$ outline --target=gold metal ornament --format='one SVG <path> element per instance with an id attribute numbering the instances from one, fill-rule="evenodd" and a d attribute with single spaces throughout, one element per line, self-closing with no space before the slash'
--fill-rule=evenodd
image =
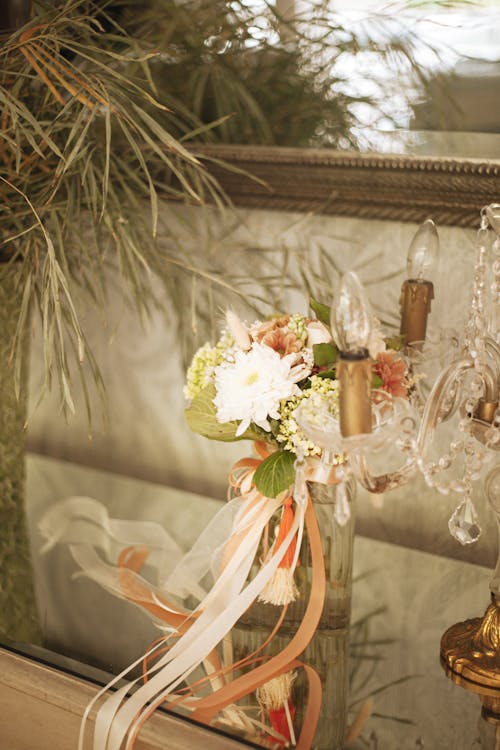
<path id="1" fill-rule="evenodd" d="M 444 633 L 441 640 L 441 660 L 447 674 L 455 683 L 480 696 L 483 717 L 491 723 L 500 724 L 500 604 L 491 593 L 491 603 L 483 616 L 455 624 Z"/>
<path id="2" fill-rule="evenodd" d="M 434 297 L 434 290 L 432 282 L 424 281 L 410 280 L 405 280 L 402 286 L 400 299 L 401 313 L 401 321 L 400 332 L 404 339 L 406 344 L 424 341 L 426 336 L 427 320 L 431 307 L 431 302 Z"/>
<path id="3" fill-rule="evenodd" d="M 370 358 L 352 359 L 341 356 L 337 364 L 337 376 L 340 386 L 340 430 L 343 437 L 348 437 L 371 432 L 372 424 L 371 389 L 372 375 L 372 362 Z"/>
<path id="4" fill-rule="evenodd" d="M 476 415 L 477 419 L 490 424 L 492 423 L 497 409 L 499 404 L 499 401 L 489 401 L 482 399 L 480 399 L 478 406 Z"/>
<path id="5" fill-rule="evenodd" d="M 471 421 L 471 432 L 476 439 L 484 445 L 488 443 L 488 437 L 495 415 L 499 402 L 497 401 L 489 401 L 484 399 L 480 399 L 476 413 Z M 489 447 L 493 449 L 500 450 L 500 444 L 496 445 L 489 443 Z"/>

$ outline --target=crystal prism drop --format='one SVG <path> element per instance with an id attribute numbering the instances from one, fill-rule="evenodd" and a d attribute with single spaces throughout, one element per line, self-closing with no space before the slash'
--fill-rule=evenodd
<path id="1" fill-rule="evenodd" d="M 476 542 L 481 534 L 481 530 L 477 513 L 470 497 L 465 497 L 455 510 L 449 520 L 448 525 L 451 535 L 463 545 L 470 544 Z"/>
<path id="2" fill-rule="evenodd" d="M 342 482 L 337 486 L 336 493 L 336 498 L 334 516 L 337 523 L 341 526 L 345 526 L 351 517 L 351 511 L 348 496 L 346 482 Z"/>

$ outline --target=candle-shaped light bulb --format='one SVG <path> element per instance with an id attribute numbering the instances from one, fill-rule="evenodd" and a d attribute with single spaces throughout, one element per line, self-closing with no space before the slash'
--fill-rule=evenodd
<path id="1" fill-rule="evenodd" d="M 400 332 L 404 338 L 405 343 L 420 347 L 426 336 L 427 320 L 431 307 L 431 302 L 434 297 L 434 290 L 430 277 L 437 261 L 439 249 L 439 240 L 436 227 L 432 219 L 427 219 L 420 227 L 414 236 L 409 249 L 407 257 L 408 279 L 403 283 L 400 302 L 401 306 L 401 323 Z"/>
<path id="2" fill-rule="evenodd" d="M 343 276 L 338 295 L 332 307 L 331 320 L 332 335 L 338 348 L 344 356 L 364 358 L 368 356 L 367 352 L 371 333 L 371 325 L 372 317 L 366 293 L 359 279 L 355 273 L 349 272 Z"/>
<path id="3" fill-rule="evenodd" d="M 437 230 L 435 224 L 432 219 L 427 219 L 419 228 L 413 238 L 408 252 L 407 259 L 408 279 L 421 282 L 431 280 L 433 270 L 437 261 L 439 250 L 439 239 Z"/>
<path id="4" fill-rule="evenodd" d="M 371 432 L 372 419 L 371 410 L 371 391 L 372 371 L 368 348 L 371 332 L 372 315 L 366 294 L 356 274 L 349 272 L 343 277 L 337 297 L 332 305 L 331 324 L 333 337 L 340 351 L 340 358 L 336 367 L 337 377 L 339 381 L 339 403 L 340 431 L 344 438 Z"/>

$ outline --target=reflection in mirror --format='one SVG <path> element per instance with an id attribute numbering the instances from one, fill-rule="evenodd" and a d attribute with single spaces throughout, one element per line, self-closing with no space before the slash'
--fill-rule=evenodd
<path id="1" fill-rule="evenodd" d="M 39 522 L 61 500 L 76 494 L 94 498 L 107 508 L 110 520 L 158 522 L 185 551 L 224 500 L 226 472 L 232 461 L 247 455 L 248 447 L 223 443 L 213 450 L 187 437 L 180 395 L 183 379 L 176 356 L 175 331 L 157 321 L 146 337 L 137 322 L 127 318 L 118 335 L 101 338 L 101 351 L 107 353 L 111 408 L 110 433 L 102 435 L 96 430 L 91 444 L 74 421 L 67 431 L 47 414 L 33 426 L 46 447 L 69 458 L 79 453 L 84 462 L 105 465 L 121 459 L 121 474 L 148 473 L 156 484 L 35 456 L 30 465 L 29 514 L 36 561 L 37 588 L 50 647 L 115 673 L 138 658 L 162 631 L 143 608 L 117 597 L 90 576 L 83 576 L 71 548 L 86 546 L 81 538 L 53 540 L 48 547 Z M 355 544 L 355 607 L 352 634 L 320 632 L 311 648 L 316 670 L 323 676 L 325 701 L 318 737 L 331 741 L 331 730 L 343 731 L 343 727 L 332 723 L 332 713 L 340 716 L 355 748 L 364 748 L 363 741 L 388 748 L 416 747 L 420 737 L 436 748 L 444 730 L 439 721 L 427 722 L 432 706 L 438 703 L 460 731 L 463 747 L 452 736 L 450 746 L 468 750 L 476 735 L 476 702 L 449 690 L 436 657 L 440 634 L 447 624 L 480 606 L 490 571 L 466 563 L 447 560 L 436 555 L 358 538 Z M 404 278 L 404 260 L 415 228 L 408 224 L 296 215 L 261 212 L 247 212 L 236 236 L 217 225 L 216 213 L 210 214 L 214 225 L 205 229 L 217 247 L 234 253 L 237 241 L 254 248 L 254 257 L 267 258 L 281 245 L 286 246 L 291 267 L 302 253 L 310 282 L 315 281 L 319 297 L 324 299 L 334 274 L 354 266 L 369 283 L 369 293 L 384 321 L 389 313 L 396 324 L 398 286 L 393 277 Z M 360 500 L 358 520 L 366 524 L 367 512 L 372 514 L 372 529 L 388 523 L 390 539 L 418 545 L 426 535 L 429 553 L 441 552 L 449 506 L 424 496 L 422 486 L 414 486 L 411 496 L 377 510 L 366 496 Z M 442 229 L 442 273 L 436 280 L 436 324 L 458 318 L 465 305 L 452 291 L 462 285 L 468 273 L 469 235 L 458 229 Z M 243 644 L 234 633 L 234 655 L 247 655 L 266 631 L 262 625 L 243 628 Z M 215 720 L 225 729 L 266 745 L 254 724 L 236 727 L 233 714 Z M 300 732 L 306 689 L 303 673 L 294 682 L 295 731 Z M 203 482 L 217 477 L 217 489 L 192 493 L 182 489 L 181 482 Z M 260 718 L 258 698 L 248 695 L 241 705 L 242 715 Z M 346 639 L 352 638 L 352 690 L 346 693 Z M 98 548 L 99 557 L 116 566 L 119 550 L 111 543 Z M 179 227 L 193 224 L 196 209 L 186 213 L 178 211 Z M 146 563 L 142 573 L 155 583 L 155 567 Z M 281 308 L 290 309 L 284 285 Z M 176 488 L 159 486 L 160 476 Z M 269 715 L 265 726 L 273 728 Z"/>
<path id="2" fill-rule="evenodd" d="M 187 345 L 192 348 L 202 340 L 200 317 L 216 324 L 221 304 L 240 306 L 248 318 L 289 307 L 290 298 L 307 308 L 306 290 L 319 289 L 327 298 L 334 276 L 355 266 L 370 285 L 379 313 L 398 323 L 392 280 L 403 273 L 405 251 L 423 202 L 421 188 L 432 168 L 413 183 L 409 163 L 385 161 L 380 168 L 398 201 L 398 222 L 382 222 L 388 193 L 377 189 L 376 221 L 362 221 L 362 209 L 371 199 L 362 194 L 353 162 L 339 164 L 361 206 L 352 219 L 262 211 L 220 214 L 210 209 L 173 209 L 161 203 L 160 230 L 151 260 L 168 257 L 185 274 L 153 288 L 168 320 L 155 315 L 142 327 L 122 289 L 122 278 L 106 256 L 106 327 L 91 301 L 84 313 L 87 338 L 102 365 L 108 389 L 108 423 L 103 427 L 97 416 L 89 429 L 84 398 L 75 398 L 77 416 L 67 424 L 59 416 L 56 401 L 48 398 L 30 418 L 29 437 L 32 447 L 57 458 L 32 457 L 28 463 L 28 523 L 34 558 L 36 593 L 45 646 L 114 675 L 141 656 L 166 625 L 125 591 L 116 568 L 121 555 L 133 565 L 139 559 L 126 553 L 130 538 L 101 538 L 94 518 L 90 537 L 82 539 L 83 518 L 70 535 L 46 530 L 42 521 L 59 500 L 75 495 L 95 497 L 106 510 L 99 519 L 114 535 L 117 523 L 156 523 L 172 537 L 164 569 L 183 553 L 223 502 L 227 466 L 246 453 L 242 446 L 206 448 L 186 434 L 182 397 L 182 358 L 177 326 L 188 325 L 193 334 Z M 440 75 L 458 62 L 435 49 L 444 43 L 433 36 L 416 7 L 406 22 L 392 13 L 323 3 L 179 2 L 155 1 L 138 9 L 134 3 L 118 2 L 102 22 L 112 29 L 116 21 L 137 33 L 143 51 L 151 52 L 152 80 L 158 94 L 178 113 L 171 123 L 196 131 L 204 121 L 218 122 L 204 139 L 384 150 L 427 150 L 425 138 L 415 129 L 425 127 L 424 113 L 433 98 L 452 103 L 454 94 Z M 416 516 L 392 506 L 390 525 L 366 497 L 360 528 L 428 550 L 419 552 L 371 540 L 357 543 L 357 600 L 351 632 L 320 633 L 312 655 L 324 683 L 323 727 L 318 735 L 328 750 L 346 734 L 351 747 L 418 747 L 423 735 L 429 747 L 439 746 L 444 729 L 434 717 L 436 705 L 453 718 L 448 745 L 465 750 L 475 739 L 475 706 L 442 685 L 435 648 L 445 624 L 477 609 L 489 572 L 463 561 L 444 560 L 432 553 L 445 551 L 439 529 L 446 507 L 435 508 L 416 486 Z M 457 293 L 469 273 L 470 235 L 449 228 L 438 294 L 441 316 L 449 324 L 463 312 L 464 302 Z M 284 725 L 273 725 L 268 704 L 255 696 L 218 720 L 224 728 L 265 746 L 282 746 Z M 38 393 L 43 379 L 42 336 L 34 322 L 31 393 Z M 112 567 L 115 587 L 100 585 L 95 571 L 82 577 L 78 559 Z M 292 178 L 285 176 L 288 194 L 297 183 L 316 199 L 321 176 L 305 180 L 292 163 Z M 260 632 L 253 626 L 223 647 L 246 655 Z M 305 691 L 303 674 L 293 691 L 299 733 Z M 117 227 L 135 226 L 142 212 L 133 202 L 134 210 L 118 214 Z M 450 224 L 450 205 L 465 211 L 453 185 L 442 213 Z M 329 173 L 325 200 L 346 195 Z M 446 15 L 446 21 L 470 26 L 473 10 L 467 8 L 462 15 Z M 438 4 L 429 22 L 433 28 L 448 28 Z M 154 551 L 144 564 L 151 586 L 155 586 Z M 405 195 L 394 181 L 398 173 L 410 184 Z M 348 680 L 346 659 L 349 639 L 352 658 Z M 484 544 L 481 561 L 487 562 L 492 546 Z M 24 636 L 19 628 L 10 637 L 17 641 Z M 457 149 L 463 148 L 462 134 L 457 133 Z M 91 403 L 101 405 L 91 388 Z M 77 278 L 85 265 L 75 263 Z M 138 62 L 136 76 L 145 74 Z M 251 727 L 242 719 L 250 713 Z"/>
<path id="3" fill-rule="evenodd" d="M 479 704 L 464 691 L 459 691 L 444 678 L 436 651 L 442 630 L 466 611 L 471 613 L 482 607 L 491 569 L 357 536 L 354 560 L 352 621 L 350 626 L 320 627 L 302 659 L 321 676 L 324 694 L 313 748 L 332 750 L 343 747 L 343 736 L 349 750 L 437 747 L 469 750 L 478 735 Z M 117 595 L 97 581 L 106 565 L 114 566 L 128 542 L 122 534 L 146 524 L 162 526 L 178 549 L 170 545 L 163 572 L 171 571 L 212 517 L 225 506 L 223 502 L 180 490 L 38 456 L 28 456 L 29 517 L 45 521 L 32 526 L 37 591 L 43 610 L 48 645 L 55 653 L 33 652 L 102 683 L 135 661 L 165 630 L 160 615 Z M 288 734 L 289 728 L 262 693 L 248 695 L 214 718 L 214 725 L 244 741 L 277 750 L 283 746 L 275 732 Z M 81 534 L 62 525 L 46 544 L 57 515 L 54 497 L 64 498 L 76 492 L 99 499 L 102 520 L 110 519 L 105 532 L 95 518 L 86 528 L 83 517 L 79 520 Z M 272 620 L 257 619 L 243 619 L 226 639 L 224 657 L 238 661 L 260 648 L 272 629 Z M 298 739 L 308 704 L 308 678 L 299 665 L 291 675 L 290 710 Z M 292 617 L 280 630 L 275 642 L 266 646 L 264 655 L 286 646 L 297 627 Z M 139 572 L 154 588 L 158 582 L 155 552 Z M 100 560 L 81 574 L 91 549 Z M 200 667 L 192 679 L 199 679 L 203 673 Z M 323 524 L 329 513 L 324 505 Z M 133 675 L 141 675 L 138 664 Z M 173 709 L 186 713 L 179 705 Z"/>
<path id="4" fill-rule="evenodd" d="M 375 151 L 436 153 L 437 148 L 457 155 L 480 156 L 472 150 L 494 146 L 493 138 L 478 146 L 468 136 L 461 147 L 462 133 L 499 133 L 500 114 L 495 93 L 498 86 L 500 45 L 496 32 L 500 19 L 498 2 L 484 3 L 392 3 L 385 6 L 366 0 L 351 2 L 327 0 L 236 0 L 188 0 L 180 4 L 171 0 L 154 0 L 137 10 L 117 1 L 114 11 L 121 24 L 137 35 L 144 50 L 156 49 L 151 72 L 159 92 L 177 108 L 183 107 L 202 122 L 218 124 L 205 138 L 228 143 L 292 146 L 315 146 Z M 435 132 L 455 134 L 447 138 L 428 135 Z"/>

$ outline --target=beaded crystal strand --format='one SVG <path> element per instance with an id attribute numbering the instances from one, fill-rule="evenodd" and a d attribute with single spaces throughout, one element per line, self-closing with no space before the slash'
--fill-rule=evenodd
<path id="1" fill-rule="evenodd" d="M 485 464 L 492 456 L 490 449 L 497 447 L 500 440 L 500 411 L 497 407 L 491 426 L 485 431 L 485 445 L 481 444 L 474 436 L 474 419 L 477 414 L 480 400 L 484 395 L 485 385 L 488 378 L 490 357 L 492 353 L 498 358 L 499 351 L 495 339 L 498 335 L 497 324 L 497 315 L 500 286 L 499 282 L 500 266 L 498 259 L 498 250 L 500 246 L 497 226 L 491 215 L 492 206 L 481 210 L 481 222 L 477 237 L 477 244 L 472 293 L 469 318 L 465 327 L 464 348 L 464 355 L 472 360 L 474 368 L 474 374 L 468 386 L 469 395 L 465 402 L 459 429 L 463 434 L 463 439 L 459 443 L 463 457 L 463 476 L 461 481 L 449 483 L 450 489 L 463 492 L 465 496 L 453 513 L 449 521 L 450 532 L 461 544 L 468 544 L 477 540 L 481 532 L 476 511 L 472 502 L 472 483 L 480 479 L 481 472 Z M 498 234 L 492 246 L 489 223 Z M 490 247 L 493 253 L 493 262 L 489 265 L 488 258 Z M 493 280 L 488 291 L 488 280 L 490 272 Z"/>

